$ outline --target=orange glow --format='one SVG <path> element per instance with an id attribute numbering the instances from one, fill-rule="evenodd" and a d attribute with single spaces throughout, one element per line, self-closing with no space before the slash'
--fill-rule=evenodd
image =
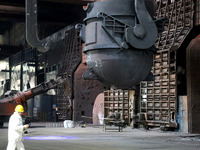
<path id="1" fill-rule="evenodd" d="M 84 9 L 87 9 L 87 6 L 83 6 Z"/>

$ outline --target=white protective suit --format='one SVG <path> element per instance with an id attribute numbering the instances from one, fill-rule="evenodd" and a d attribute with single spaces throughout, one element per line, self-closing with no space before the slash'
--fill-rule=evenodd
<path id="1" fill-rule="evenodd" d="M 8 143 L 7 150 L 15 150 L 16 147 L 17 149 L 18 150 L 25 150 L 24 146 L 22 142 L 23 138 L 23 131 L 24 127 L 22 121 L 22 117 L 17 113 L 19 112 L 14 112 L 13 116 L 12 114 L 9 120 L 8 131 Z"/>

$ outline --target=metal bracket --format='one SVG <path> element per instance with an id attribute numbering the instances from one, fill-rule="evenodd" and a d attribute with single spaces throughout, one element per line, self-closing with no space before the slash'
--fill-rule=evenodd
<path id="1" fill-rule="evenodd" d="M 102 12 L 100 12 L 97 14 L 97 18 L 103 18 L 102 25 L 102 27 L 104 30 L 114 42 L 118 44 L 121 48 L 128 49 L 129 47 L 126 42 L 121 40 L 118 38 L 116 38 L 117 33 L 120 37 L 124 37 L 125 31 L 126 28 L 130 26 L 124 23 L 112 16 L 106 14 Z"/>
<path id="2" fill-rule="evenodd" d="M 135 0 L 135 9 L 139 23 L 137 24 L 133 27 L 122 22 L 114 17 L 101 12 L 97 14 L 97 18 L 103 18 L 103 20 L 102 27 L 105 31 L 110 37 L 114 41 L 122 48 L 127 49 L 129 48 L 128 44 L 138 49 L 146 49 L 150 48 L 154 44 L 157 39 L 158 34 L 157 27 L 155 23 L 152 19 L 147 9 L 146 8 L 144 0 Z M 120 35 L 121 39 L 117 38 L 116 39 L 116 35 Z"/>
<path id="3" fill-rule="evenodd" d="M 133 27 L 129 27 L 126 29 L 125 36 L 127 43 L 128 43 L 134 47 L 137 48 L 141 49 L 145 49 L 149 48 L 156 42 L 158 34 L 157 27 L 155 23 L 152 19 L 147 9 L 146 8 L 144 0 L 135 0 L 135 9 L 138 21 L 139 21 L 139 24 L 135 24 L 135 26 Z"/>
<path id="4" fill-rule="evenodd" d="M 75 29 L 80 31 L 79 35 L 82 41 L 85 43 L 85 25 L 83 24 L 76 24 L 75 27 Z"/>

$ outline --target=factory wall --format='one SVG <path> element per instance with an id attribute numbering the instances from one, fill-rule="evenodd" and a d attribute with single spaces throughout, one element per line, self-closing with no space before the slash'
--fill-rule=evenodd
<path id="1" fill-rule="evenodd" d="M 11 30 L 5 32 L 4 36 L 3 34 L 3 39 L 2 41 L 4 45 L 10 45 L 17 46 L 21 45 L 25 46 L 26 45 L 25 32 L 25 23 L 16 23 L 12 26 Z"/>

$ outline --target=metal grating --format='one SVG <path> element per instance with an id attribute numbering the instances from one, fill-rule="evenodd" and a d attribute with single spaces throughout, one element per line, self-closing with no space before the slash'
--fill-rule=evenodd
<path id="1" fill-rule="evenodd" d="M 60 113 L 58 117 L 60 120 L 71 119 L 72 119 L 72 101 L 71 101 L 73 97 L 73 79 L 74 73 L 79 64 L 80 64 L 82 56 L 81 40 L 80 37 L 77 35 L 79 34 L 77 30 L 73 29 L 70 29 L 70 30 L 66 32 L 66 36 L 64 40 L 64 47 L 63 47 L 61 59 L 60 64 L 61 67 L 60 68 L 57 76 L 60 77 L 66 78 L 67 80 L 68 81 L 64 84 L 62 84 L 58 85 L 57 90 L 57 97 L 56 101 L 59 112 Z"/>
<path id="2" fill-rule="evenodd" d="M 196 27 L 198 25 L 200 25 L 200 0 L 196 0 L 195 7 L 195 23 Z"/>
<path id="3" fill-rule="evenodd" d="M 152 70 L 156 80 L 149 82 L 141 82 L 140 88 L 141 96 L 141 104 L 140 109 L 141 113 L 144 117 L 143 118 L 146 125 L 152 126 L 177 127 L 177 87 L 176 64 L 176 53 L 178 49 L 192 28 L 193 26 L 193 1 L 187 0 L 178 0 L 173 2 L 166 0 L 155 0 L 158 6 L 157 13 L 157 17 L 164 17 L 168 18 L 169 22 L 165 24 L 164 31 L 160 36 L 157 41 L 155 45 L 159 51 L 154 55 L 154 62 Z"/>

